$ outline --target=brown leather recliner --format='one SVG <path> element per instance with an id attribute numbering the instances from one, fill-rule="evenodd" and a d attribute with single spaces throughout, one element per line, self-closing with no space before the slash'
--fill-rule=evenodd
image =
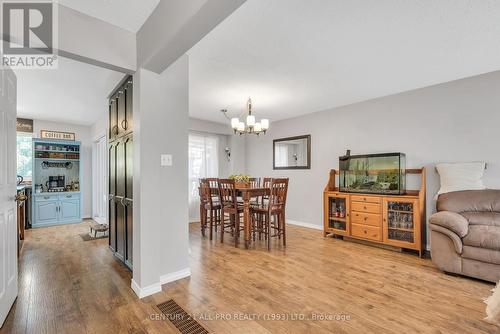
<path id="1" fill-rule="evenodd" d="M 429 218 L 432 262 L 439 268 L 444 271 L 473 277 L 493 282 L 500 281 L 500 190 L 469 190 L 446 193 L 439 196 L 437 203 L 437 212 Z"/>

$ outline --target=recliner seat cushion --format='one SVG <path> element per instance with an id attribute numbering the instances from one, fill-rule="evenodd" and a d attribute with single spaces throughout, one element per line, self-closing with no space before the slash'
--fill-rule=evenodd
<path id="1" fill-rule="evenodd" d="M 498 251 L 500 251 L 500 227 L 496 226 L 486 225 L 470 225 L 468 234 L 462 239 L 464 245 L 469 246 L 488 249 Z"/>

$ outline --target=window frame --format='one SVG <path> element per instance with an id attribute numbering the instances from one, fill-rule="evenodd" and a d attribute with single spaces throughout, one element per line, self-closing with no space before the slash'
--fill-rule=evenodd
<path id="1" fill-rule="evenodd" d="M 32 145 L 33 133 L 17 131 L 16 134 L 16 151 L 17 155 L 19 155 L 18 142 L 18 137 L 29 137 L 31 141 L 31 176 L 29 176 L 21 175 L 23 178 L 23 182 L 32 182 L 33 170 L 33 147 Z M 16 175 L 19 175 L 19 168 L 18 161 L 16 161 Z"/>

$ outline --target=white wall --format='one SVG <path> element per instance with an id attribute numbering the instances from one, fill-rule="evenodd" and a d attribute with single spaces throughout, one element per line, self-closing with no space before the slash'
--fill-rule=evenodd
<path id="1" fill-rule="evenodd" d="M 385 152 L 404 152 L 407 157 L 407 168 L 426 167 L 428 172 L 427 187 L 427 211 L 429 216 L 435 209 L 433 198 L 439 187 L 439 179 L 434 167 L 439 162 L 485 161 L 489 164 L 485 176 L 486 187 L 500 188 L 500 158 L 498 146 L 500 142 L 500 71 L 368 101 L 273 123 L 267 135 L 256 138 L 249 137 L 247 143 L 247 173 L 258 176 L 285 176 L 290 178 L 289 200 L 287 204 L 287 218 L 322 227 L 322 193 L 328 179 L 329 169 L 338 168 L 338 157 L 344 154 L 347 148 L 354 154 Z M 307 170 L 272 171 L 272 139 L 305 134 L 312 134 L 312 168 Z M 417 180 L 409 178 L 409 184 L 415 186 Z"/>
<path id="2" fill-rule="evenodd" d="M 90 137 L 92 141 L 94 141 L 103 135 L 103 134 L 107 136 L 108 123 L 109 117 L 108 113 L 107 111 L 102 113 L 104 114 L 91 126 L 90 131 Z"/>
<path id="3" fill-rule="evenodd" d="M 76 140 L 81 141 L 81 158 L 80 162 L 81 164 L 82 180 L 80 180 L 81 193 L 82 197 L 82 214 L 83 218 L 90 218 L 92 215 L 92 148 L 91 127 L 71 124 L 60 123 L 38 120 L 34 120 L 34 137 L 39 138 L 40 136 L 40 130 L 49 130 L 69 132 L 75 132 Z"/>

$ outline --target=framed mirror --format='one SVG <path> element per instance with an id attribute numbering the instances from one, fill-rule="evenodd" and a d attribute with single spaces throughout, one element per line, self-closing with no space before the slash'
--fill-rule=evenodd
<path id="1" fill-rule="evenodd" d="M 302 136 L 290 137 L 273 140 L 273 169 L 277 170 L 284 169 L 310 169 L 311 163 L 311 135 L 304 135 Z"/>

